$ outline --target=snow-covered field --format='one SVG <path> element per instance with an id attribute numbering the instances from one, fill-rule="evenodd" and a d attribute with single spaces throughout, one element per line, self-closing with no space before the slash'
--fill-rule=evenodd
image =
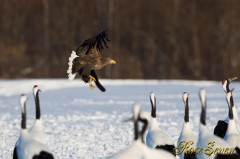
<path id="1" fill-rule="evenodd" d="M 12 150 L 19 135 L 20 125 L 20 111 L 19 98 L 21 93 L 26 93 L 28 96 L 27 106 L 28 128 L 30 128 L 34 120 L 35 114 L 34 101 L 32 93 L 32 88 L 34 84 L 38 84 L 41 90 L 40 99 L 45 129 L 48 139 L 48 146 L 52 151 L 56 159 L 99 159 L 104 158 L 128 146 L 132 142 L 133 136 L 133 123 L 122 123 L 122 120 L 130 117 L 133 103 L 138 101 L 142 107 L 142 110 L 150 112 L 149 92 L 155 92 L 157 100 L 157 117 L 160 122 L 160 127 L 172 137 L 175 142 L 176 142 L 182 126 L 184 109 L 182 98 L 182 93 L 185 91 L 189 92 L 190 119 L 194 131 L 197 135 L 198 130 L 200 107 L 200 102 L 198 96 L 199 88 L 205 88 L 207 92 L 207 124 L 211 131 L 219 119 L 225 119 L 228 110 L 225 98 L 225 94 L 221 86 L 221 82 L 199 81 L 169 80 L 101 80 L 102 84 L 106 87 L 107 91 L 103 93 L 96 88 L 92 90 L 80 80 L 73 81 L 54 79 L 45 80 L 37 79 L 31 80 L 0 80 L 0 159 L 8 159 L 12 158 Z M 240 104 L 240 87 L 239 83 L 234 83 L 230 86 L 235 88 L 233 95 L 237 108 Z"/>

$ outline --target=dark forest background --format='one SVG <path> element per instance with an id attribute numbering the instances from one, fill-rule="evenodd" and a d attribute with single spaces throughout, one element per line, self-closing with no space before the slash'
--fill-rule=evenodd
<path id="1" fill-rule="evenodd" d="M 116 78 L 171 79 L 198 79 L 217 80 L 238 75 L 240 70 L 240 0 L 234 0 L 129 0 L 14 0 L 0 0 L 0 78 L 68 78 L 66 73 L 68 60 L 72 50 L 74 50 L 86 39 L 95 35 L 103 30 L 107 30 L 110 40 L 109 49 L 104 50 L 103 55 L 113 58 L 117 61 L 117 65 L 108 66 L 98 72 L 101 78 Z"/>

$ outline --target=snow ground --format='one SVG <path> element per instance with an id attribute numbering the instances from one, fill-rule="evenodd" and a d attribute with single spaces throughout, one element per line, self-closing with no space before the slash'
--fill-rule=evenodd
<path id="1" fill-rule="evenodd" d="M 122 120 L 130 117 L 133 103 L 138 102 L 142 105 L 142 110 L 150 112 L 149 92 L 155 92 L 157 100 L 157 117 L 161 124 L 160 127 L 172 137 L 175 142 L 176 142 L 182 126 L 184 110 L 182 99 L 182 93 L 185 91 L 189 92 L 190 122 L 191 120 L 193 131 L 197 134 L 198 130 L 200 107 L 200 102 L 198 96 L 198 92 L 200 88 L 205 88 L 207 92 L 207 107 L 207 124 L 212 131 L 218 119 L 225 119 L 228 110 L 225 98 L 225 94 L 221 86 L 221 82 L 203 81 L 167 80 L 100 80 L 107 90 L 104 94 L 96 88 L 92 90 L 80 80 L 76 80 L 72 81 L 55 79 L 34 79 L 30 80 L 0 80 L 0 159 L 7 159 L 12 158 L 12 150 L 19 135 L 20 123 L 20 111 L 19 98 L 21 93 L 26 93 L 28 96 L 27 106 L 28 116 L 28 129 L 32 125 L 35 116 L 34 101 L 32 93 L 32 88 L 34 84 L 38 84 L 41 90 L 40 99 L 45 129 L 48 137 L 48 146 L 52 151 L 56 159 L 102 159 L 128 146 L 132 142 L 133 136 L 133 127 L 132 123 L 122 123 Z M 233 94 L 236 107 L 238 107 L 240 94 L 239 83 L 233 83 L 231 86 L 236 88 Z"/>

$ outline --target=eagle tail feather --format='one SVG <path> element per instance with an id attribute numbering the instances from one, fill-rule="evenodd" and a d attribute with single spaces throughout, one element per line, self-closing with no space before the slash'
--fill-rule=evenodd
<path id="1" fill-rule="evenodd" d="M 74 64 L 73 62 L 75 58 L 80 57 L 78 56 L 77 55 L 75 51 L 72 51 L 71 56 L 69 58 L 68 68 L 67 72 L 68 74 L 68 78 L 69 80 L 73 80 L 75 77 L 77 73 L 73 73 L 72 69 Z"/>

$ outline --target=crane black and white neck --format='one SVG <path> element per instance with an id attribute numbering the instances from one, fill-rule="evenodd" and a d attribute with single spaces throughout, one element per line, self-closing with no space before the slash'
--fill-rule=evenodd
<path id="1" fill-rule="evenodd" d="M 185 92 L 184 92 L 182 96 L 185 108 L 184 123 L 189 123 L 189 106 L 188 101 L 189 93 Z"/>
<path id="2" fill-rule="evenodd" d="M 175 159 L 175 156 L 168 152 L 164 150 L 156 150 L 148 148 L 144 143 L 143 138 L 144 135 L 148 127 L 148 121 L 144 115 L 144 113 L 142 114 L 140 110 L 140 106 L 137 104 L 135 104 L 133 108 L 133 119 L 132 117 L 134 124 L 134 140 L 133 142 L 127 149 L 123 150 L 116 154 L 108 158 L 109 159 L 127 159 L 125 158 L 134 159 L 155 159 L 159 158 L 170 159 Z M 140 131 L 138 123 L 141 122 L 143 123 L 142 129 Z"/>
<path id="3" fill-rule="evenodd" d="M 19 137 L 15 145 L 13 153 L 13 159 L 19 159 L 19 156 L 17 151 L 19 151 L 19 144 L 21 136 L 21 133 L 25 133 L 26 129 L 26 105 L 27 96 L 24 94 L 22 94 L 20 98 L 21 112 L 21 131 L 23 132 L 21 132 Z"/>
<path id="4" fill-rule="evenodd" d="M 143 158 L 146 159 L 156 159 L 160 158 L 167 159 L 175 159 L 175 154 L 172 152 L 167 151 L 163 149 L 154 149 L 147 147 L 144 145 L 145 146 L 144 151 L 145 151 L 144 156 Z M 148 113 L 144 112 L 140 112 L 139 119 L 139 121 L 143 123 L 142 129 L 143 130 L 139 131 L 139 136 L 142 140 L 142 144 L 144 144 L 144 142 L 143 137 L 146 132 L 148 128 L 149 121 L 149 117 L 150 117 Z"/>
<path id="5" fill-rule="evenodd" d="M 35 102 L 36 114 L 36 120 L 40 120 L 41 118 L 41 111 L 40 106 L 39 95 L 40 90 L 41 91 L 38 86 L 39 85 L 34 85 L 33 88 L 33 93 Z"/>
<path id="6" fill-rule="evenodd" d="M 151 110 L 151 114 L 152 118 L 156 118 L 156 98 L 154 93 L 152 91 L 150 94 Z"/>
<path id="7" fill-rule="evenodd" d="M 54 159 L 54 157 L 53 156 L 43 144 L 36 141 L 32 139 L 27 130 L 26 124 L 27 120 L 26 114 L 26 99 L 27 99 L 25 95 L 22 95 L 20 100 L 22 111 L 22 116 L 21 127 L 20 136 L 18 141 L 18 145 L 16 148 L 16 155 L 17 159 L 43 159 L 41 158 L 48 159 Z"/>
<path id="8" fill-rule="evenodd" d="M 237 129 L 234 118 L 233 109 L 232 109 L 234 105 L 234 103 L 232 95 L 232 91 L 228 92 L 227 91 L 226 97 L 227 95 L 226 99 L 228 104 L 229 110 L 229 117 L 228 126 L 226 134 L 224 138 L 230 145 L 235 147 L 240 148 L 240 135 L 238 130 Z"/>
<path id="9" fill-rule="evenodd" d="M 197 139 L 197 138 L 193 132 L 192 131 L 190 126 L 189 115 L 189 107 L 188 100 L 189 94 L 186 92 L 184 92 L 182 96 L 185 108 L 184 122 L 182 128 L 182 130 L 178 139 L 177 147 L 179 151 L 181 151 L 184 145 L 187 143 L 191 142 L 191 146 L 190 144 L 189 149 L 196 149 Z M 195 156 L 197 155 L 193 154 L 180 153 L 179 155 L 180 159 L 193 159 L 197 157 Z"/>
<path id="10" fill-rule="evenodd" d="M 206 93 L 204 89 L 201 89 L 199 93 L 200 98 L 202 107 L 200 118 L 199 132 L 197 148 L 202 148 L 202 152 L 203 150 L 204 152 L 196 154 L 197 158 L 198 159 L 230 159 L 228 158 L 235 159 L 239 159 L 239 155 L 235 152 L 235 148 L 233 147 L 221 138 L 217 136 L 212 134 L 210 130 L 207 128 L 206 123 Z M 208 145 L 209 147 L 209 144 L 215 147 L 227 150 L 223 152 L 225 153 L 213 153 L 211 154 L 205 151 L 207 148 Z"/>
<path id="11" fill-rule="evenodd" d="M 41 143 L 46 144 L 46 137 L 45 133 L 44 128 L 41 117 L 41 110 L 40 105 L 39 92 L 41 91 L 38 86 L 39 85 L 34 85 L 33 89 L 33 93 L 35 102 L 35 108 L 36 112 L 35 121 L 33 125 L 29 131 L 29 135 L 32 136 L 33 139 Z"/>
<path id="12" fill-rule="evenodd" d="M 225 135 L 227 130 L 229 118 L 228 119 L 228 114 L 225 120 L 219 120 L 215 128 L 214 129 L 214 134 L 222 138 L 224 138 Z M 222 80 L 222 85 L 223 89 L 225 92 L 226 93 L 231 91 L 229 87 L 230 83 L 238 78 L 236 77 L 232 77 L 234 78 L 230 78 L 228 79 Z M 240 123 L 236 109 L 236 106 L 235 108 L 234 104 L 232 108 L 235 120 L 238 130 L 240 131 Z"/>
<path id="13" fill-rule="evenodd" d="M 138 159 L 143 158 L 144 154 L 142 150 L 144 149 L 143 146 L 141 137 L 139 137 L 140 133 L 139 132 L 138 122 L 140 111 L 140 105 L 136 103 L 133 107 L 133 116 L 134 130 L 134 140 L 132 144 L 127 148 L 126 149 L 119 152 L 118 153 L 111 156 L 106 159 L 127 159 L 125 158 Z"/>
<path id="14" fill-rule="evenodd" d="M 150 94 L 151 109 L 152 108 L 151 112 L 151 116 L 148 118 L 149 128 L 146 137 L 146 143 L 148 147 L 155 149 L 162 149 L 170 152 L 175 155 L 174 151 L 175 147 L 175 146 L 170 136 L 169 136 L 160 129 L 159 124 L 156 117 L 156 98 L 154 93 L 152 91 Z"/>
<path id="15" fill-rule="evenodd" d="M 225 92 L 226 93 L 231 91 L 229 87 L 230 83 L 238 78 L 236 77 L 232 77 L 234 78 L 230 78 L 228 79 L 222 80 L 222 86 Z"/>
<path id="16" fill-rule="evenodd" d="M 222 85 L 225 92 L 228 93 L 233 91 L 235 89 L 232 89 L 230 90 L 229 86 L 231 82 L 237 79 L 237 77 L 232 77 L 234 78 L 230 78 L 222 81 Z M 239 119 L 235 105 L 233 104 L 232 108 L 235 121 L 237 123 L 237 127 L 240 132 L 240 124 Z"/>

